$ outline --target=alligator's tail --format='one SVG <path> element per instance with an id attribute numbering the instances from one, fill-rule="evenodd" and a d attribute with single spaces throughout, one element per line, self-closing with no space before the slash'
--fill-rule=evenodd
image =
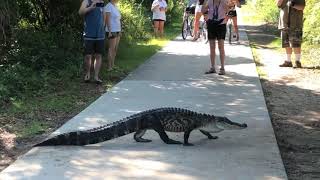
<path id="1" fill-rule="evenodd" d="M 126 119 L 119 121 L 96 128 L 85 131 L 78 131 L 61 134 L 46 140 L 34 146 L 48 146 L 69 145 L 85 145 L 98 143 L 112 139 L 129 134 L 130 133 L 137 131 L 140 127 L 139 128 L 140 123 L 135 119 Z"/>

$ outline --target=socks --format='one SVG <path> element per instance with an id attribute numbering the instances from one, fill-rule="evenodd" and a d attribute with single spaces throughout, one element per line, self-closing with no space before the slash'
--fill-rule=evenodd
<path id="1" fill-rule="evenodd" d="M 300 62 L 301 56 L 301 54 L 295 54 L 295 61 L 296 61 Z"/>
<path id="2" fill-rule="evenodd" d="M 287 56 L 286 62 L 291 62 L 291 54 L 286 54 Z"/>

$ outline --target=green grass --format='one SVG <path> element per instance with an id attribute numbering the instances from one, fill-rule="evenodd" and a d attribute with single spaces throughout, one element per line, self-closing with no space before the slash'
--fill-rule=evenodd
<path id="1" fill-rule="evenodd" d="M 102 94 L 112 87 L 129 73 L 138 67 L 180 33 L 180 23 L 172 23 L 171 25 L 165 28 L 166 37 L 162 39 L 152 39 L 148 41 L 138 41 L 129 44 L 123 41 L 120 44 L 118 54 L 115 61 L 116 66 L 115 70 L 108 72 L 106 70 L 106 58 L 103 59 L 103 67 L 101 70 L 101 75 L 104 81 L 103 86 L 97 86 L 91 83 L 89 84 L 82 83 L 82 75 L 75 77 L 63 79 L 55 84 L 49 84 L 47 88 L 48 90 L 41 93 L 41 95 L 35 97 L 27 94 L 21 99 L 11 99 L 11 103 L 0 109 L 0 118 L 5 119 L 5 121 L 0 123 L 0 127 L 5 127 L 16 134 L 20 138 L 29 138 L 58 127 L 64 122 L 81 111 L 93 102 Z"/>
<path id="2" fill-rule="evenodd" d="M 42 121 L 33 120 L 29 122 L 29 123 L 22 127 L 18 128 L 19 129 L 17 135 L 17 137 L 22 138 L 26 138 L 31 137 L 35 135 L 43 133 L 50 127 L 47 123 Z"/>

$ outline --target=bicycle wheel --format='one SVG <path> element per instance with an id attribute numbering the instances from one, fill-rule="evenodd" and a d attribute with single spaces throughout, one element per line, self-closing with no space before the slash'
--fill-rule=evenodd
<path id="1" fill-rule="evenodd" d="M 208 43 L 208 32 L 206 22 L 203 22 L 201 29 L 201 38 L 204 43 Z"/>
<path id="2" fill-rule="evenodd" d="M 185 19 L 182 24 L 182 38 L 185 40 L 187 38 L 188 34 L 188 21 L 189 20 Z"/>
<path id="3" fill-rule="evenodd" d="M 229 44 L 231 44 L 232 38 L 232 23 L 229 23 L 228 26 L 228 38 Z"/>
<path id="4" fill-rule="evenodd" d="M 188 28 L 189 26 L 188 31 L 190 36 L 193 37 L 193 27 L 194 29 L 193 24 L 194 26 L 193 22 L 194 24 L 194 19 L 191 17 L 189 17 L 189 21 L 188 25 L 189 23 Z"/>

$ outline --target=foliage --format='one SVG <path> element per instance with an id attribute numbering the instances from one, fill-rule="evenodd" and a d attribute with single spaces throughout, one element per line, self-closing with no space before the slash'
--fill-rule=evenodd
<path id="1" fill-rule="evenodd" d="M 261 21 L 263 21 L 269 23 L 275 23 L 278 21 L 279 13 L 278 7 L 275 5 L 275 1 L 273 0 L 251 0 L 250 2 L 249 0 L 248 6 L 250 6 L 250 9 L 255 11 L 255 18 Z"/>
<path id="2" fill-rule="evenodd" d="M 305 15 L 304 28 L 304 35 L 305 39 L 310 43 L 308 44 L 320 44 L 320 4 L 319 0 L 308 0 L 304 11 Z"/>
<path id="3" fill-rule="evenodd" d="M 82 70 L 83 57 L 82 40 L 83 19 L 79 16 L 78 11 L 82 1 L 68 0 L 19 0 L 13 1 L 5 0 L 1 0 L 0 7 L 0 106 L 5 102 L 13 101 L 18 98 L 37 96 L 50 92 L 50 89 L 62 81 L 69 81 L 79 77 Z M 152 0 L 120 0 L 119 5 L 122 16 L 123 36 L 122 40 L 127 42 L 133 44 L 137 41 L 147 41 L 152 37 L 151 4 Z M 182 8 L 178 5 L 181 1 L 169 1 L 168 20 L 166 26 L 176 20 L 179 20 L 182 15 Z"/>

